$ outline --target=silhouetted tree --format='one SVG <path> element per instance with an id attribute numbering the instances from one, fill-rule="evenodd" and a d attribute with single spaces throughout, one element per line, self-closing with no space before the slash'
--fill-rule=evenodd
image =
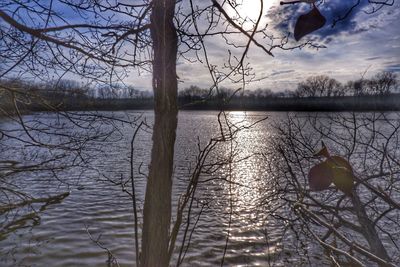
<path id="1" fill-rule="evenodd" d="M 3 1 L 0 5 L 0 17 L 2 21 L 0 28 L 1 60 L 0 77 L 14 73 L 22 73 L 40 80 L 46 80 L 56 74 L 60 79 L 67 73 L 112 86 L 127 77 L 129 70 L 134 69 L 142 73 L 151 72 L 154 97 L 154 108 L 155 120 L 153 130 L 153 144 L 145 197 L 143 229 L 140 266 L 165 266 L 169 265 L 172 179 L 177 121 L 177 91 L 178 77 L 176 71 L 177 57 L 190 57 L 189 62 L 202 62 L 209 71 L 213 83 L 210 89 L 215 89 L 216 94 L 225 98 L 224 91 L 220 92 L 219 84 L 224 81 L 230 81 L 236 84 L 243 90 L 248 82 L 254 78 L 255 73 L 247 63 L 247 55 L 251 46 L 255 46 L 266 55 L 272 55 L 272 50 L 281 48 L 290 49 L 287 36 L 275 37 L 267 33 L 267 24 L 261 24 L 264 0 L 259 1 L 260 11 L 256 19 L 251 20 L 237 12 L 241 4 L 234 1 L 200 1 L 148 0 L 128 2 L 124 1 L 88 1 L 57 0 L 40 3 L 36 1 Z M 207 37 L 223 39 L 229 48 L 227 62 L 222 66 L 212 63 L 208 55 Z M 24 93 L 6 87 L 14 96 Z M 295 48 L 313 44 L 307 42 L 295 45 Z M 73 12 L 77 16 L 71 21 L 69 12 Z M 20 123 L 24 126 L 24 120 L 20 117 Z M 236 38 L 239 33 L 244 38 Z"/>
<path id="2" fill-rule="evenodd" d="M 351 95 L 356 96 L 362 96 L 367 94 L 367 81 L 363 79 L 359 79 L 359 80 L 352 81 L 348 81 L 346 85 L 345 86 L 346 90 L 350 92 Z"/>
<path id="3" fill-rule="evenodd" d="M 126 77 L 130 68 L 136 68 L 140 73 L 151 71 L 154 96 L 154 108 L 155 120 L 153 130 L 153 143 L 145 196 L 143 229 L 140 262 L 140 266 L 168 266 L 170 257 L 169 252 L 170 238 L 172 174 L 174 159 L 175 133 L 177 125 L 177 87 L 178 81 L 176 66 L 178 56 L 194 52 L 197 60 L 205 63 L 210 72 L 210 77 L 213 82 L 212 87 L 219 93 L 219 83 L 225 80 L 230 80 L 235 83 L 246 84 L 247 77 L 253 77 L 246 61 L 246 55 L 251 45 L 255 45 L 268 55 L 272 55 L 272 49 L 279 48 L 286 44 L 285 37 L 278 40 L 270 38 L 273 42 L 262 44 L 257 40 L 256 36 L 268 37 L 266 26 L 261 24 L 263 1 L 259 1 L 260 12 L 249 31 L 241 26 L 248 19 L 243 16 L 231 16 L 227 10 L 235 11 L 237 4 L 232 2 L 182 2 L 171 0 L 142 1 L 133 3 L 124 3 L 117 1 L 68 1 L 52 1 L 40 5 L 36 2 L 23 3 L 11 1 L 0 4 L 0 16 L 2 23 L 0 30 L 2 51 L 1 56 L 2 61 L 0 77 L 15 72 L 23 72 L 37 79 L 45 80 L 54 75 L 58 75 L 61 79 L 65 73 L 78 76 L 111 86 Z M 211 64 L 207 52 L 206 37 L 211 36 L 224 40 L 233 34 L 242 34 L 245 38 L 245 46 L 231 43 L 232 49 L 236 49 L 236 55 L 220 68 Z M 66 11 L 77 13 L 77 23 L 70 23 Z M 96 21 L 90 21 L 86 17 L 96 17 Z M 199 23 L 208 25 L 200 28 Z M 101 96 L 105 98 L 110 94 L 105 94 Z M 220 25 L 225 25 L 221 32 Z M 178 44 L 182 46 L 178 52 Z"/>
<path id="4" fill-rule="evenodd" d="M 336 80 L 327 76 L 323 75 L 313 76 L 306 79 L 306 81 L 299 83 L 298 87 L 296 91 L 296 95 L 300 97 L 321 97 L 325 96 L 329 97 L 334 96 L 340 96 L 344 95 L 344 91 L 342 85 Z"/>
<path id="5" fill-rule="evenodd" d="M 274 199 L 281 204 L 272 218 L 283 225 L 283 246 L 293 244 L 306 257 L 317 257 L 322 265 L 321 260 L 327 264 L 354 266 L 368 266 L 374 263 L 380 266 L 397 266 L 399 262 L 398 254 L 399 244 L 399 217 L 400 205 L 398 195 L 400 165 L 398 152 L 400 129 L 398 114 L 373 113 L 361 114 L 318 114 L 306 116 L 290 115 L 275 124 L 277 136 L 270 140 L 268 148 L 274 147 L 279 156 L 272 161 L 270 172 L 278 175 L 273 194 L 266 196 L 267 201 Z M 309 251 L 311 244 L 319 244 L 324 251 Z M 321 149 L 321 140 L 325 143 L 329 151 Z M 266 154 L 266 160 L 271 158 Z M 318 169 L 314 167 L 319 163 Z"/>
<path id="6" fill-rule="evenodd" d="M 178 94 L 180 98 L 184 99 L 186 101 L 190 101 L 188 102 L 204 99 L 211 95 L 209 94 L 211 93 L 210 90 L 205 89 L 201 89 L 200 87 L 193 85 L 189 87 L 182 90 L 180 90 Z"/>
<path id="7" fill-rule="evenodd" d="M 373 95 L 385 95 L 390 94 L 390 93 L 395 91 L 397 84 L 398 86 L 397 76 L 395 73 L 391 72 L 384 71 L 377 74 L 369 80 L 368 79 L 367 84 L 369 91 L 369 93 Z"/>

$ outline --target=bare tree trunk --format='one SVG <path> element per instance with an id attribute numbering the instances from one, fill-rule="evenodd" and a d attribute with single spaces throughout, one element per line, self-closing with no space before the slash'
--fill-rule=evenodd
<path id="1" fill-rule="evenodd" d="M 175 0 L 154 0 L 151 18 L 151 34 L 153 42 L 154 59 L 153 60 L 153 86 L 155 101 L 155 119 L 153 131 L 153 145 L 145 198 L 144 211 L 142 245 L 142 253 L 140 259 L 140 266 L 169 266 L 169 261 L 168 252 L 170 224 L 171 218 L 171 200 L 174 147 L 176 135 L 177 119 L 178 110 L 177 107 L 177 82 L 176 69 L 177 47 L 177 34 L 173 21 L 175 6 Z"/>
<path id="2" fill-rule="evenodd" d="M 364 237 L 366 238 L 370 248 L 371 252 L 380 258 L 386 261 L 390 261 L 390 258 L 387 253 L 386 249 L 385 249 L 372 221 L 369 218 L 363 204 L 360 199 L 355 190 L 354 189 L 351 197 L 354 208 L 360 224 L 362 228 Z M 381 266 L 387 266 L 381 264 L 377 263 Z"/>

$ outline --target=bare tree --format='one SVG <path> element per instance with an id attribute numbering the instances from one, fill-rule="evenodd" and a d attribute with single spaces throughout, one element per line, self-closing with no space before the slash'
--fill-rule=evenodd
<path id="1" fill-rule="evenodd" d="M 368 94 L 367 89 L 368 88 L 367 85 L 368 81 L 364 79 L 359 79 L 359 80 L 347 82 L 346 86 L 345 86 L 347 90 L 349 90 L 351 95 L 356 96 L 361 96 L 366 95 Z"/>
<path id="2" fill-rule="evenodd" d="M 395 91 L 397 85 L 398 85 L 397 77 L 396 73 L 383 71 L 375 75 L 374 77 L 367 81 L 368 89 L 369 89 L 369 93 L 373 95 L 387 95 Z"/>
<path id="3" fill-rule="evenodd" d="M 356 96 L 371 95 L 387 95 L 391 93 L 395 93 L 397 90 L 398 82 L 396 73 L 391 72 L 383 71 L 376 74 L 372 77 L 370 79 L 364 78 L 365 72 L 362 78 L 354 81 L 349 81 L 346 85 L 346 90 L 350 91 L 352 95 Z"/>
<path id="4" fill-rule="evenodd" d="M 399 196 L 398 188 L 400 167 L 398 157 L 399 118 L 397 114 L 353 114 L 347 113 L 340 115 L 315 115 L 295 116 L 289 115 L 285 121 L 276 124 L 278 135 L 271 143 L 280 154 L 280 158 L 272 166 L 272 171 L 280 173 L 276 186 L 281 205 L 282 212 L 277 212 L 276 220 L 287 222 L 285 240 L 290 243 L 290 232 L 294 234 L 300 243 L 318 243 L 325 251 L 324 257 L 326 261 L 338 265 L 344 264 L 366 266 L 373 262 L 380 266 L 396 266 L 399 262 Z M 318 185 L 313 184 L 312 167 L 318 159 L 315 154 L 321 147 L 321 140 L 326 144 L 326 148 L 317 155 L 326 155 L 328 147 L 331 156 L 348 166 L 349 175 L 338 175 L 342 181 L 342 186 L 335 180 L 334 184 Z M 329 169 L 316 173 L 316 182 L 322 183 L 329 174 Z M 308 251 L 307 255 L 311 258 L 315 256 L 314 251 Z M 347 183 L 351 191 L 344 190 L 343 183 Z"/>
<path id="5" fill-rule="evenodd" d="M 298 87 L 296 91 L 296 95 L 302 97 L 321 97 L 325 96 L 329 97 L 334 96 L 340 96 L 344 95 L 343 87 L 338 81 L 334 79 L 324 75 L 318 76 L 313 76 L 306 79 L 306 81 L 299 83 Z"/>
<path id="6" fill-rule="evenodd" d="M 125 76 L 128 67 L 134 67 L 144 71 L 152 70 L 155 107 L 155 122 L 153 132 L 153 147 L 145 202 L 141 262 L 142 266 L 168 265 L 169 230 L 171 217 L 171 195 L 173 160 L 176 127 L 177 123 L 177 86 L 176 61 L 178 54 L 178 38 L 182 44 L 189 47 L 190 51 L 202 51 L 214 83 L 213 87 L 218 89 L 218 83 L 224 80 L 231 79 L 235 82 L 246 84 L 249 68 L 245 63 L 245 57 L 252 42 L 267 54 L 271 55 L 271 49 L 280 47 L 285 43 L 283 38 L 278 44 L 272 43 L 264 47 L 255 38 L 256 34 L 266 36 L 265 27 L 260 25 L 263 10 L 261 1 L 260 14 L 250 30 L 244 30 L 241 24 L 247 19 L 240 16 L 231 17 L 224 8 L 235 10 L 236 6 L 231 2 L 221 4 L 216 1 L 199 6 L 182 4 L 177 8 L 175 1 L 170 1 L 146 1 L 136 4 L 97 2 L 52 1 L 47 5 L 12 3 L 1 6 L 0 16 L 6 24 L 2 25 L 2 43 L 5 53 L 1 55 L 5 60 L 2 76 L 14 72 L 26 71 L 34 77 L 43 79 L 54 74 L 48 67 L 49 66 L 62 73 L 61 77 L 66 73 L 74 73 L 83 77 L 105 83 L 112 83 L 111 79 L 120 80 Z M 219 36 L 226 38 L 232 34 L 243 34 L 246 38 L 248 43 L 239 46 L 240 56 L 237 60 L 232 57 L 225 73 L 211 66 L 208 60 L 206 44 L 204 40 L 207 36 Z M 68 23 L 59 9 L 61 5 L 76 13 L 96 15 L 101 19 L 94 23 Z M 208 26 L 204 32 L 200 32 L 198 25 L 205 15 L 209 16 Z M 105 13 L 118 14 L 121 19 L 117 22 Z M 12 48 L 18 42 L 18 51 Z M 221 30 L 219 26 L 225 23 L 226 27 Z M 25 17 L 24 11 L 30 15 Z M 39 52 L 43 57 L 37 57 Z"/>
<path id="7" fill-rule="evenodd" d="M 256 76 L 247 61 L 247 55 L 251 45 L 270 57 L 274 49 L 292 49 L 307 46 L 315 46 L 310 41 L 292 46 L 288 45 L 288 36 L 276 37 L 268 33 L 266 24 L 262 22 L 264 1 L 259 0 L 260 12 L 256 18 L 250 19 L 239 12 L 240 4 L 233 1 L 197 1 L 181 2 L 172 0 L 136 1 L 131 3 L 116 1 L 91 1 L 54 0 L 44 3 L 37 1 L 24 2 L 16 1 L 7 1 L 0 4 L 0 15 L 1 55 L 0 78 L 13 74 L 43 80 L 55 76 L 59 79 L 66 75 L 83 78 L 102 84 L 112 85 L 126 78 L 129 70 L 134 69 L 142 73 L 151 72 L 155 106 L 155 121 L 153 131 L 153 143 L 144 210 L 143 234 L 140 261 L 140 266 L 167 266 L 169 259 L 170 226 L 171 216 L 171 195 L 175 137 L 178 110 L 177 101 L 178 77 L 176 71 L 177 57 L 203 63 L 209 72 L 212 83 L 210 90 L 215 89 L 218 95 L 220 82 L 233 82 L 239 86 L 233 94 L 245 89 L 246 85 Z M 229 48 L 226 64 L 218 67 L 208 56 L 208 37 L 219 38 L 226 43 Z M 33 127 L 26 128 L 24 121 L 18 112 L 18 105 L 14 104 L 19 121 L 30 139 L 35 140 L 31 133 Z M 4 89 L 12 94 L 14 103 L 21 102 L 14 95 L 25 93 L 10 87 Z M 68 20 L 68 12 L 78 15 L 76 21 Z M 239 42 L 235 36 L 243 36 Z M 53 107 L 48 108 L 52 110 L 58 110 Z"/>

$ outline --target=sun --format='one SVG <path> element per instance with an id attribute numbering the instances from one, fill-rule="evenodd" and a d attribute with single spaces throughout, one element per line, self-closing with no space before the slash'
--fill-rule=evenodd
<path id="1" fill-rule="evenodd" d="M 257 20 L 260 14 L 261 8 L 261 0 L 236 0 L 237 7 L 236 10 L 239 15 L 243 18 L 246 18 L 250 20 L 255 21 Z M 264 18 L 268 11 L 274 3 L 277 0 L 262 0 L 263 4 L 262 11 L 262 18 L 263 16 Z"/>
<path id="2" fill-rule="evenodd" d="M 268 11 L 272 6 L 278 2 L 278 0 L 262 0 L 262 6 L 261 4 L 261 0 L 234 0 L 232 5 L 234 8 L 231 7 L 227 8 L 228 13 L 232 19 L 240 23 L 245 30 L 252 30 L 254 27 L 256 22 L 260 15 L 260 11 L 262 10 L 261 23 L 262 25 L 266 20 L 266 16 Z M 225 5 L 228 6 L 230 5 Z"/>

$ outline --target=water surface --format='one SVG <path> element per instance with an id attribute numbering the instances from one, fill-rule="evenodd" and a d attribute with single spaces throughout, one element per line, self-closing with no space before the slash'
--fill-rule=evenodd
<path id="1" fill-rule="evenodd" d="M 85 145 L 83 156 L 87 161 L 87 167 L 69 168 L 58 173 L 57 179 L 49 172 L 24 173 L 11 177 L 21 189 L 33 196 L 53 195 L 67 191 L 71 194 L 60 203 L 51 205 L 37 211 L 40 219 L 26 222 L 22 227 L 5 235 L 0 242 L 0 266 L 107 266 L 108 250 L 114 255 L 120 266 L 131 266 L 135 264 L 132 200 L 117 183 L 121 181 L 128 181 L 130 170 L 130 142 L 135 128 L 123 123 L 101 125 L 104 131 L 117 128 L 102 141 L 94 140 Z M 268 142 L 278 134 L 270 122 L 285 119 L 285 113 L 247 112 L 232 112 L 227 115 L 229 120 L 237 125 L 247 126 L 268 117 L 250 128 L 239 132 L 234 142 L 228 142 L 217 146 L 210 156 L 208 163 L 224 161 L 232 157 L 232 163 L 223 165 L 212 172 L 202 175 L 195 197 L 189 233 L 194 229 L 190 239 L 190 245 L 185 254 L 184 266 L 211 266 L 220 265 L 226 248 L 224 264 L 228 266 L 280 266 L 288 263 L 274 260 L 279 252 L 295 260 L 295 251 L 290 251 L 290 245 L 282 252 L 281 243 L 282 224 L 269 220 L 267 214 L 274 204 L 262 202 L 272 189 L 270 185 L 276 177 L 267 166 Z M 200 148 L 204 147 L 211 138 L 219 136 L 220 130 L 216 112 L 206 111 L 180 111 L 175 151 L 173 206 L 175 212 L 179 199 L 185 191 Z M 151 128 L 139 132 L 134 142 L 133 165 L 140 221 L 151 146 Z M 48 150 L 37 152 L 37 148 L 4 139 L 1 144 L 1 159 L 32 159 L 32 153 L 45 156 Z M 50 125 L 63 125 L 59 131 L 83 132 L 65 118 L 60 118 L 53 114 L 41 114 L 25 115 L 25 121 L 38 121 Z M 130 112 L 102 113 L 119 119 L 140 116 L 151 126 L 153 118 L 152 112 Z M 10 221 L 13 216 L 40 208 L 39 204 L 10 213 L 3 221 Z M 178 237 L 176 252 L 172 258 L 175 265 L 179 255 L 179 250 L 184 230 L 184 225 Z M 0 125 L 1 129 L 18 129 L 13 121 L 2 121 Z M 61 134 L 57 140 L 46 140 L 57 143 L 64 138 Z"/>

